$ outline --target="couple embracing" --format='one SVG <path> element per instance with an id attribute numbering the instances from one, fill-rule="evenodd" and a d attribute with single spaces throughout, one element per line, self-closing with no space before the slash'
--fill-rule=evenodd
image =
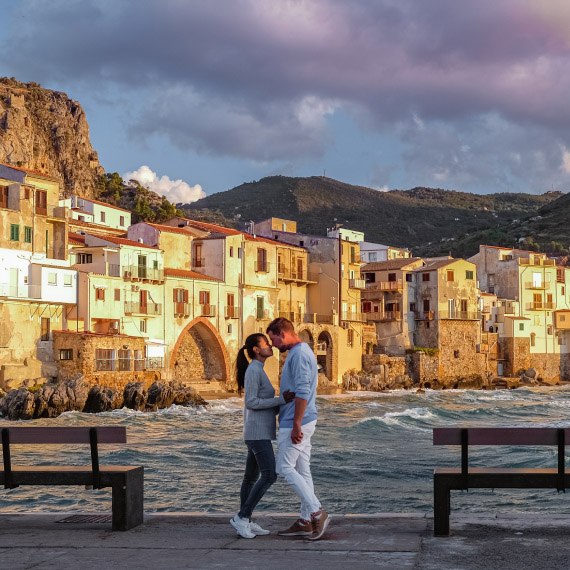
<path id="1" fill-rule="evenodd" d="M 238 355 L 237 366 L 238 391 L 245 390 L 244 421 L 244 439 L 248 450 L 245 472 L 240 492 L 240 511 L 229 521 L 241 537 L 250 538 L 271 533 L 251 520 L 253 511 L 267 490 L 277 480 L 277 474 L 283 476 L 300 498 L 301 504 L 300 517 L 288 528 L 279 532 L 279 536 L 303 536 L 311 540 L 321 539 L 331 519 L 315 495 L 310 468 L 311 440 L 317 421 L 316 394 L 318 375 L 316 358 L 310 347 L 296 334 L 292 323 L 284 318 L 277 318 L 270 323 L 266 331 L 270 339 L 261 333 L 249 335 Z M 275 398 L 275 391 L 264 370 L 265 360 L 273 355 L 272 347 L 288 354 L 283 367 L 280 384 L 280 396 Z M 275 459 L 272 442 L 276 438 L 276 411 L 279 415 L 278 451 Z M 249 364 L 244 352 L 250 359 Z"/>

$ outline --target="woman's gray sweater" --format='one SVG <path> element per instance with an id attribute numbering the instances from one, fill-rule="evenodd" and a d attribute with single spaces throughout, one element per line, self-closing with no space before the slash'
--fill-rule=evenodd
<path id="1" fill-rule="evenodd" d="M 282 396 L 275 397 L 275 390 L 264 370 L 262 362 L 253 359 L 246 370 L 245 379 L 244 421 L 244 440 L 259 440 L 263 439 L 276 440 L 276 417 L 279 407 L 286 402 Z"/>

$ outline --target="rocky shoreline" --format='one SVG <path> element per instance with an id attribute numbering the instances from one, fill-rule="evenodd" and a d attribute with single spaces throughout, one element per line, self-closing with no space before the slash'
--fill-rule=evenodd
<path id="1" fill-rule="evenodd" d="M 25 420 L 56 417 L 65 412 L 74 411 L 89 413 L 97 413 L 126 408 L 139 411 L 154 411 L 172 406 L 174 404 L 184 406 L 204 406 L 208 404 L 193 388 L 174 383 L 155 382 L 146 389 L 142 382 L 129 382 L 122 391 L 102 386 L 89 386 L 80 377 L 66 382 L 51 382 L 29 388 L 23 387 L 12 390 L 0 397 L 0 416 L 9 420 Z"/>

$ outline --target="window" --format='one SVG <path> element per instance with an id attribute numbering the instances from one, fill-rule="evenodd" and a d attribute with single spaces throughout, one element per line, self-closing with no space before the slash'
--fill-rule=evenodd
<path id="1" fill-rule="evenodd" d="M 241 259 L 242 257 L 242 248 L 240 247 L 238 247 L 238 258 Z"/>
<path id="2" fill-rule="evenodd" d="M 92 254 L 88 253 L 79 253 L 78 256 L 78 264 L 88 264 L 92 263 Z"/>
<path id="3" fill-rule="evenodd" d="M 474 278 L 474 272 L 471 270 L 466 270 L 466 279 L 469 280 L 473 280 Z"/>
<path id="4" fill-rule="evenodd" d="M 396 282 L 396 273 L 389 273 L 388 276 L 388 281 L 391 282 Z"/>
<path id="5" fill-rule="evenodd" d="M 460 354 L 459 350 L 454 350 L 454 358 L 459 358 Z"/>
<path id="6" fill-rule="evenodd" d="M 535 346 L 536 342 L 536 335 L 535 333 L 531 333 L 530 338 L 530 346 L 533 347 Z"/>
<path id="7" fill-rule="evenodd" d="M 103 210 L 101 213 L 100 211 L 100 221 L 103 223 L 107 222 L 106 221 L 106 214 Z"/>
<path id="8" fill-rule="evenodd" d="M 8 208 L 8 203 L 9 187 L 7 186 L 0 186 L 0 207 L 3 208 Z"/>
<path id="9" fill-rule="evenodd" d="M 229 318 L 235 318 L 239 315 L 237 315 L 237 311 L 235 305 L 235 298 L 234 293 L 227 293 L 227 298 L 226 302 L 227 312 L 226 317 Z"/>
<path id="10" fill-rule="evenodd" d="M 424 299 L 423 302 L 423 308 L 424 312 L 429 312 L 430 310 L 430 300 L 428 299 Z"/>
<path id="11" fill-rule="evenodd" d="M 565 295 L 565 286 L 562 286 L 561 289 L 561 294 L 564 295 Z"/>
<path id="12" fill-rule="evenodd" d="M 27 243 L 32 243 L 32 228 L 27 226 L 25 226 L 24 229 L 24 242 Z"/>
<path id="13" fill-rule="evenodd" d="M 201 305 L 205 305 L 210 304 L 210 292 L 208 291 L 200 291 L 199 294 L 199 302 Z"/>
<path id="14" fill-rule="evenodd" d="M 375 283 L 376 279 L 376 274 L 373 272 L 368 272 L 364 273 L 364 278 L 366 283 Z"/>
<path id="15" fill-rule="evenodd" d="M 96 349 L 95 354 L 95 367 L 96 371 L 112 371 L 116 370 L 116 351 L 112 349 Z"/>
<path id="16" fill-rule="evenodd" d="M 97 287 L 95 291 L 95 299 L 98 300 L 105 300 L 105 289 L 100 287 Z"/>
<path id="17" fill-rule="evenodd" d="M 119 366 L 118 367 L 119 371 L 129 371 L 131 368 L 130 364 L 131 360 L 131 351 L 127 349 L 120 349 L 118 352 L 118 362 Z"/>
<path id="18" fill-rule="evenodd" d="M 232 334 L 232 329 L 233 331 L 232 325 L 231 323 L 227 325 L 227 332 L 228 334 Z"/>
<path id="19" fill-rule="evenodd" d="M 43 341 L 49 341 L 50 339 L 50 319 L 42 316 L 41 321 L 41 333 L 40 340 Z"/>
<path id="20" fill-rule="evenodd" d="M 428 272 L 424 272 L 422 275 L 422 281 L 425 282 L 429 282 L 430 280 L 430 273 Z"/>
<path id="21" fill-rule="evenodd" d="M 410 312 L 415 312 L 416 310 L 416 303 L 414 302 L 410 302 L 409 307 Z"/>
<path id="22" fill-rule="evenodd" d="M 144 365 L 145 363 L 142 350 L 134 350 L 134 370 L 136 371 L 140 371 L 144 369 Z"/>
<path id="23" fill-rule="evenodd" d="M 66 287 L 71 287 L 72 285 L 73 279 L 72 275 L 68 274 L 65 274 L 63 278 L 63 285 Z"/>
<path id="24" fill-rule="evenodd" d="M 406 273 L 405 277 L 405 281 L 408 282 L 412 282 L 412 274 L 410 273 Z"/>
<path id="25" fill-rule="evenodd" d="M 453 282 L 454 280 L 454 271 L 452 270 L 447 270 L 447 281 L 449 282 Z"/>
<path id="26" fill-rule="evenodd" d="M 202 244 L 197 242 L 194 246 L 194 261 L 193 263 L 194 267 L 204 267 L 205 263 L 203 256 Z"/>
<path id="27" fill-rule="evenodd" d="M 47 215 L 47 191 L 36 190 L 36 202 L 35 206 L 36 214 Z"/>
<path id="28" fill-rule="evenodd" d="M 114 301 L 120 301 L 121 299 L 121 290 L 116 288 L 114 290 Z"/>
<path id="29" fill-rule="evenodd" d="M 519 331 L 524 332 L 524 323 L 519 323 Z"/>
<path id="30" fill-rule="evenodd" d="M 10 240 L 13 241 L 19 241 L 20 237 L 20 228 L 18 224 L 10 224 Z"/>
<path id="31" fill-rule="evenodd" d="M 260 296 L 257 296 L 256 303 L 256 318 L 259 319 L 263 319 L 265 318 L 265 314 L 264 297 Z"/>
<path id="32" fill-rule="evenodd" d="M 349 347 L 352 347 L 354 343 L 354 330 L 351 328 L 349 328 L 347 332 L 347 343 Z"/>
<path id="33" fill-rule="evenodd" d="M 57 284 L 57 273 L 53 272 L 50 272 L 48 273 L 47 284 L 51 286 L 56 286 Z"/>
<path id="34" fill-rule="evenodd" d="M 553 327 L 552 325 L 548 325 L 547 328 L 547 333 L 548 335 L 552 335 L 553 333 Z"/>
<path id="35" fill-rule="evenodd" d="M 73 358 L 73 349 L 69 348 L 65 348 L 67 349 L 60 349 L 59 354 L 59 360 L 72 360 Z"/>
<path id="36" fill-rule="evenodd" d="M 257 259 L 256 272 L 267 272 L 268 270 L 267 254 L 267 250 L 263 248 L 257 248 Z"/>
<path id="37" fill-rule="evenodd" d="M 375 252 L 370 252 L 368 258 L 369 256 L 369 262 L 376 262 L 377 260 L 377 253 Z"/>
<path id="38" fill-rule="evenodd" d="M 120 219 L 119 224 L 122 226 L 126 225 L 125 224 L 125 218 L 124 216 L 120 216 Z"/>
<path id="39" fill-rule="evenodd" d="M 146 333 L 147 331 L 147 322 L 145 319 L 141 319 L 139 325 L 139 329 L 141 333 Z"/>
<path id="40" fill-rule="evenodd" d="M 231 246 L 229 248 L 229 255 L 230 257 L 234 257 L 234 248 L 235 247 Z"/>

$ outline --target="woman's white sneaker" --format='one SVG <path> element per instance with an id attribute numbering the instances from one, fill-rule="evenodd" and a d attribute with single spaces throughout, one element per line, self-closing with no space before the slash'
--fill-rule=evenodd
<path id="1" fill-rule="evenodd" d="M 262 528 L 261 526 L 254 522 L 250 522 L 250 529 L 256 536 L 259 535 L 269 535 L 271 531 Z"/>
<path id="2" fill-rule="evenodd" d="M 250 520 L 239 517 L 237 514 L 230 520 L 230 523 L 240 536 L 244 538 L 251 539 L 255 538 L 256 534 L 251 530 L 250 525 Z"/>

